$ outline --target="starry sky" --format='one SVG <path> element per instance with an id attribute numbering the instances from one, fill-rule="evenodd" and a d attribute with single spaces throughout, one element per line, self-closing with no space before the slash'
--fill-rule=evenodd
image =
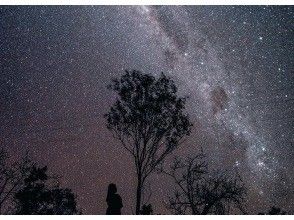
<path id="1" fill-rule="evenodd" d="M 270 206 L 276 205 L 293 214 L 294 206 L 294 152 L 293 119 L 294 105 L 293 16 L 294 8 L 290 6 L 10 6 L 0 6 L 0 72 L 0 143 L 16 157 L 28 149 L 33 158 L 41 164 L 48 165 L 51 172 L 62 175 L 62 186 L 71 188 L 78 195 L 78 204 L 85 214 L 104 214 L 106 209 L 106 193 L 109 182 L 116 183 L 124 204 L 123 214 L 133 214 L 135 207 L 135 172 L 132 158 L 124 151 L 106 128 L 106 122 L 103 116 L 117 97 L 106 88 L 112 78 L 122 75 L 125 69 L 136 69 L 157 75 L 162 71 L 175 80 L 181 95 L 188 95 L 187 110 L 194 125 L 192 132 L 186 143 L 173 153 L 166 163 L 175 155 L 184 156 L 197 154 L 202 146 L 207 156 L 211 170 L 220 168 L 239 172 L 248 189 L 247 204 L 249 214 L 268 210 Z M 148 179 L 144 201 L 152 203 L 155 213 L 168 214 L 165 205 L 173 191 L 173 184 L 169 178 L 155 173 Z"/>

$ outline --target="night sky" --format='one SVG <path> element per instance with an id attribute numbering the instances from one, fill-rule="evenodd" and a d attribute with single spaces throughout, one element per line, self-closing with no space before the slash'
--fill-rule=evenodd
<path id="1" fill-rule="evenodd" d="M 104 214 L 106 209 L 106 197 L 107 187 L 110 182 L 116 183 L 124 204 L 123 214 L 133 214 L 135 206 L 135 171 L 132 159 L 106 128 L 106 121 L 103 116 L 117 97 L 106 88 L 112 78 L 122 75 L 125 69 L 135 69 L 158 76 L 162 71 L 174 79 L 182 96 L 188 95 L 187 110 L 194 125 L 192 133 L 185 144 L 172 154 L 185 156 L 199 153 L 201 146 L 207 155 L 210 168 L 239 172 L 248 189 L 248 212 L 255 213 L 268 210 L 273 204 L 293 214 L 294 206 L 294 113 L 293 98 L 294 94 L 293 27 L 294 8 L 290 6 L 155 6 L 116 7 L 112 6 L 79 7 L 75 6 L 35 6 L 11 7 L 1 6 L 0 11 L 0 71 L 0 144 L 16 157 L 29 149 L 33 158 L 41 164 L 49 166 L 50 171 L 62 175 L 62 186 L 71 188 L 78 195 L 78 203 L 85 214 Z M 174 189 L 171 179 L 162 175 L 153 174 L 148 180 L 147 191 L 152 189 L 150 200 L 156 213 L 170 213 L 164 206 Z"/>

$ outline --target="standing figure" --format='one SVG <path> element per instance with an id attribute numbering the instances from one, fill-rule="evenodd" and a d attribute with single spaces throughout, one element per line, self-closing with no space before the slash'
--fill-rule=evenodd
<path id="1" fill-rule="evenodd" d="M 117 188 L 115 184 L 111 183 L 110 185 L 109 183 L 108 189 L 106 201 L 108 206 L 106 213 L 106 215 L 121 215 L 121 208 L 123 207 L 122 200 L 119 194 L 115 193 L 117 192 Z"/>

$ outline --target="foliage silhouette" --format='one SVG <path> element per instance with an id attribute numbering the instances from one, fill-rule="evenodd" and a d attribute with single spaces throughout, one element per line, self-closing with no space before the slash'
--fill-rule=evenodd
<path id="1" fill-rule="evenodd" d="M 176 214 L 191 214 L 196 215 L 219 214 L 229 214 L 231 205 L 245 213 L 242 203 L 246 194 L 246 191 L 240 177 L 234 178 L 230 177 L 225 173 L 214 176 L 210 175 L 205 161 L 205 157 L 202 153 L 192 158 L 188 158 L 185 160 L 176 158 L 169 172 L 161 169 L 161 171 L 171 177 L 174 181 L 176 185 L 176 190 L 173 196 L 169 199 L 169 208 Z"/>
<path id="2" fill-rule="evenodd" d="M 70 189 L 65 188 L 61 188 L 56 184 L 50 187 L 50 180 L 56 179 L 47 175 L 47 166 L 41 168 L 34 165 L 30 168 L 30 173 L 28 177 L 24 179 L 24 187 L 15 193 L 14 197 L 16 206 L 15 209 L 15 214 L 28 215 L 28 214 L 41 215 L 60 215 L 79 214 L 79 213 L 76 207 L 75 195 L 71 191 Z"/>
<path id="3" fill-rule="evenodd" d="M 134 70 L 130 72 L 128 71 L 119 79 L 114 79 L 109 88 L 117 93 L 118 97 L 116 101 L 105 116 L 107 120 L 107 127 L 120 142 L 124 148 L 132 155 L 135 165 L 137 177 L 136 206 L 136 214 L 140 214 L 142 190 L 146 179 L 164 160 L 173 150 L 177 148 L 184 137 L 190 134 L 190 129 L 192 125 L 189 120 L 188 116 L 184 112 L 186 99 L 182 97 L 177 97 L 177 88 L 174 82 L 162 73 L 158 79 L 149 74 L 144 74 L 138 71 Z"/>
<path id="4" fill-rule="evenodd" d="M 121 208 L 123 207 L 122 200 L 119 194 L 117 194 L 117 188 L 115 184 L 111 183 L 110 185 L 109 183 L 108 189 L 106 201 L 108 206 L 106 213 L 106 215 L 120 215 L 121 213 Z"/>
<path id="5" fill-rule="evenodd" d="M 271 208 L 268 212 L 269 213 L 259 213 L 259 215 L 285 215 L 287 214 L 286 211 L 282 211 L 281 208 L 279 208 L 274 206 L 272 207 Z"/>
<path id="6" fill-rule="evenodd" d="M 0 150 L 0 214 L 11 214 L 13 211 L 13 197 L 16 192 L 23 186 L 24 180 L 29 174 L 29 170 L 32 165 L 32 163 L 29 159 L 27 154 L 19 161 L 13 163 L 9 163 L 10 158 L 6 150 L 2 147 Z"/>
<path id="7" fill-rule="evenodd" d="M 153 213 L 152 205 L 150 204 L 146 205 L 145 203 L 142 207 L 142 210 L 140 212 L 141 215 L 152 215 Z"/>
<path id="8" fill-rule="evenodd" d="M 57 180 L 57 177 L 49 177 L 47 174 L 47 167 L 40 168 L 36 166 L 36 164 L 29 159 L 28 153 L 18 161 L 14 163 L 10 162 L 10 158 L 7 152 L 1 147 L 0 152 L 0 214 L 81 214 L 76 208 L 76 204 L 75 197 L 71 190 L 66 188 L 61 188 L 52 182 Z"/>

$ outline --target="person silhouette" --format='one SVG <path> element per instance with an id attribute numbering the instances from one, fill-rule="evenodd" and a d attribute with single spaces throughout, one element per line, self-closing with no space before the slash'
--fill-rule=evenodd
<path id="1" fill-rule="evenodd" d="M 115 184 L 111 183 L 110 185 L 109 183 L 108 189 L 106 201 L 108 206 L 106 213 L 106 215 L 121 215 L 121 208 L 123 207 L 122 200 L 119 194 L 115 193 L 117 192 L 117 188 Z"/>

